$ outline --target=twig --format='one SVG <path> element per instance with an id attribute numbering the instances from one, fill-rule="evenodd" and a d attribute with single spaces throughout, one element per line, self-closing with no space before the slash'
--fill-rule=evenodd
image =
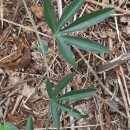
<path id="1" fill-rule="evenodd" d="M 129 11 L 122 9 L 119 7 L 111 5 L 104 4 L 96 1 L 94 0 L 86 0 L 87 3 L 89 3 L 100 6 L 106 8 L 115 8 L 116 11 L 127 15 L 130 15 L 130 11 Z"/>
<path id="2" fill-rule="evenodd" d="M 128 87 L 126 83 L 125 74 L 124 74 L 122 66 L 120 66 L 121 76 L 124 83 L 125 91 L 126 89 L 126 94 L 128 102 L 129 106 L 130 104 L 130 95 L 128 89 Z"/>
<path id="3" fill-rule="evenodd" d="M 5 119 L 8 111 L 10 100 L 10 96 L 7 100 L 6 108 L 4 112 L 3 119 Z"/>
<path id="4" fill-rule="evenodd" d="M 0 44 L 2 45 L 7 36 L 9 35 L 11 28 L 12 25 L 10 25 L 3 31 L 2 36 L 0 39 Z M 17 17 L 18 13 L 17 13 L 19 8 L 21 5 L 21 1 L 19 0 L 17 0 L 17 5 L 12 17 L 12 20 L 14 23 Z M 2 17 L 1 16 L 0 19 L 3 23 L 4 21 Z"/>
<path id="5" fill-rule="evenodd" d="M 11 57 L 13 55 L 17 53 L 17 51 L 14 52 L 0 59 L 0 62 L 6 59 Z"/>
<path id="6" fill-rule="evenodd" d="M 11 114 L 15 114 L 16 110 L 18 107 L 20 103 L 24 96 L 22 95 L 18 95 L 17 99 L 16 100 L 13 108 L 11 112 Z"/>
<path id="7" fill-rule="evenodd" d="M 96 116 L 98 121 L 96 121 L 100 123 L 100 125 L 100 129 L 103 130 L 104 130 L 104 126 L 102 125 L 101 124 L 105 123 L 103 121 L 103 113 L 101 113 L 101 109 L 103 102 L 102 104 L 100 103 L 99 103 L 98 99 L 94 98 L 94 103 L 95 101 L 96 108 L 98 112 L 98 114 L 95 110 L 95 114 Z"/>
<path id="8" fill-rule="evenodd" d="M 77 126 L 72 127 L 76 129 L 77 127 L 77 129 L 80 128 L 78 129 L 82 128 L 86 129 L 90 127 L 93 128 L 93 127 L 97 127 L 101 125 L 106 125 L 106 123 L 104 123 L 102 124 L 89 125 L 85 125 Z M 46 130 L 46 128 L 35 128 L 37 129 L 33 129 L 36 130 Z M 61 130 L 67 129 L 71 129 L 71 127 L 65 127 L 67 128 L 62 127 Z M 116 121 L 112 121 L 109 123 L 114 124 L 116 122 L 120 121 L 118 120 L 114 120 Z M 57 128 L 54 128 L 50 127 L 49 130 L 53 130 Z"/>
<path id="9" fill-rule="evenodd" d="M 3 87 L 2 88 L 2 84 L 5 78 L 6 78 L 6 75 L 5 70 L 4 72 L 1 68 L 2 72 L 0 72 L 4 75 L 2 77 L 1 75 L 0 87 L 0 91 L 1 91 Z"/>
<path id="10" fill-rule="evenodd" d="M 5 89 L 1 90 L 1 93 L 5 93 L 5 92 L 15 88 L 16 87 L 17 87 L 22 84 L 30 81 L 35 80 L 41 79 L 46 76 L 45 75 L 38 77 L 34 78 L 30 78 L 26 80 L 21 81 L 15 84 L 9 88 L 3 88 Z M 1 95 L 0 94 L 0 96 L 1 96 Z"/>
<path id="11" fill-rule="evenodd" d="M 118 24 L 117 17 L 115 15 L 114 18 L 116 28 L 117 36 L 120 43 L 121 41 L 120 34 Z M 113 5 L 114 5 L 114 1 L 112 0 L 111 0 Z"/>
<path id="12" fill-rule="evenodd" d="M 1 3 L 0 8 L 0 17 L 3 18 L 3 0 L 1 0 L 1 1 L 0 5 Z M 3 29 L 3 21 L 1 21 L 1 26 Z"/>
<path id="13" fill-rule="evenodd" d="M 98 82 L 101 87 L 110 95 L 112 96 L 114 94 L 103 84 L 98 76 L 90 65 L 88 61 L 85 59 L 83 55 L 80 51 L 80 50 L 75 47 L 75 49 L 78 53 L 83 59 L 84 62 L 87 66 L 90 71 Z M 124 107 L 124 104 L 118 97 L 114 96 L 114 98 L 120 105 Z"/>
<path id="14" fill-rule="evenodd" d="M 125 115 L 125 114 L 121 112 L 117 109 L 114 107 L 109 103 L 102 98 L 96 94 L 96 97 L 102 101 L 103 102 L 107 104 L 107 105 L 111 107 L 118 113 L 122 116 L 128 119 L 129 121 L 130 119 L 130 118 Z"/>
<path id="15" fill-rule="evenodd" d="M 127 97 L 126 99 L 124 88 L 122 84 L 120 76 L 117 74 L 117 77 L 120 89 L 122 96 L 125 108 L 127 116 L 130 118 L 129 107 L 128 108 Z M 130 128 L 130 121 L 128 121 L 128 128 Z M 121 69 L 120 68 L 120 70 L 121 70 Z M 129 120 L 130 120 L 130 119 L 129 118 Z"/>
<path id="16" fill-rule="evenodd" d="M 121 76 L 124 84 L 124 87 L 123 88 L 125 87 L 125 90 L 127 90 L 124 92 L 124 95 L 126 91 L 126 96 L 125 96 L 127 99 L 124 99 L 124 104 L 126 104 L 128 99 L 128 104 L 126 105 L 126 112 L 128 112 L 127 116 L 130 117 L 130 114 L 128 110 L 129 109 L 128 104 L 130 105 L 130 95 L 128 90 L 128 88 L 126 83 L 126 80 L 124 74 L 122 66 L 120 66 Z M 130 128 L 130 120 L 128 120 L 128 128 Z M 124 90 L 124 89 L 123 89 Z M 123 96 L 122 97 L 123 97 Z"/>
<path id="17" fill-rule="evenodd" d="M 59 20 L 62 14 L 62 1 L 61 0 L 57 0 L 57 4 L 58 8 Z"/>
<path id="18" fill-rule="evenodd" d="M 35 89 L 31 90 L 33 91 L 29 93 L 31 94 L 26 98 L 27 99 L 23 101 L 23 104 L 24 106 L 29 99 L 39 86 L 42 82 L 44 78 L 45 77 L 42 77 L 39 82 L 35 87 Z"/>
<path id="19" fill-rule="evenodd" d="M 23 25 L 16 23 L 12 21 L 6 20 L 8 19 L 0 18 L 0 20 L 8 23 L 19 27 L 25 29 L 29 30 L 30 31 L 35 32 L 35 30 L 29 27 L 27 27 Z M 37 31 L 38 33 L 39 34 L 46 37 L 51 38 L 53 37 L 51 36 L 50 36 L 41 32 Z"/>

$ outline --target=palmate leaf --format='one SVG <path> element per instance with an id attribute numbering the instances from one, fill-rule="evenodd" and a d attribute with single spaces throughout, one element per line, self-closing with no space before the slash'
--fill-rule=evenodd
<path id="1" fill-rule="evenodd" d="M 71 18 L 72 20 L 72 18 L 74 15 L 80 8 L 84 2 L 86 0 L 73 0 L 73 1 L 64 11 L 58 23 L 58 29 L 61 29 Z"/>
<path id="2" fill-rule="evenodd" d="M 85 15 L 81 17 L 76 20 L 71 24 L 61 30 L 61 32 L 62 34 L 67 33 L 73 32 L 75 31 L 79 31 L 91 26 L 96 24 L 102 21 L 108 17 L 108 16 L 114 12 L 114 9 L 112 8 L 107 8 L 105 9 L 99 10 Z"/>
<path id="3" fill-rule="evenodd" d="M 50 0 L 43 0 L 43 4 L 44 14 L 45 19 L 48 25 L 53 33 L 56 32 L 57 23 L 56 19 L 56 15 L 54 9 L 54 8 L 51 3 Z"/>
<path id="4" fill-rule="evenodd" d="M 54 91 L 54 97 L 56 97 L 66 86 L 70 81 L 71 79 L 72 81 L 72 79 L 75 74 L 76 73 L 71 73 L 69 74 L 63 78 L 63 79 L 59 81 L 58 85 L 57 85 L 55 90 Z"/>
<path id="5" fill-rule="evenodd" d="M 63 40 L 67 43 L 69 43 L 79 48 L 79 49 L 86 50 L 94 52 L 109 52 L 109 50 L 107 49 L 108 48 L 94 41 L 89 40 L 85 38 L 81 38 L 73 36 L 64 36 L 66 35 L 62 36 Z"/>
<path id="6" fill-rule="evenodd" d="M 30 116 L 28 119 L 25 130 L 34 130 L 34 126 L 32 117 Z"/>
<path id="7" fill-rule="evenodd" d="M 75 67 L 76 65 L 74 54 L 72 52 L 70 48 L 67 44 L 66 45 L 61 37 L 56 37 L 56 41 L 60 51 L 64 59 L 71 65 Z"/>
<path id="8" fill-rule="evenodd" d="M 95 88 L 91 88 L 89 89 L 75 90 L 67 93 L 63 95 L 58 97 L 57 99 L 56 97 L 56 101 L 70 100 L 73 101 L 80 100 L 87 97 L 94 96 L 96 94 L 97 90 Z"/>
<path id="9" fill-rule="evenodd" d="M 68 113 L 70 115 L 78 119 L 85 118 L 86 116 L 87 115 L 82 115 L 78 110 L 74 109 L 69 106 L 65 104 L 63 104 L 56 102 L 57 107 L 58 107 L 63 110 L 63 111 Z"/>
<path id="10" fill-rule="evenodd" d="M 60 129 L 60 121 L 58 113 L 55 102 L 53 101 L 52 100 L 50 105 L 52 106 L 50 107 L 51 109 L 52 120 L 53 120 L 55 126 L 57 129 L 58 130 Z"/>
<path id="11" fill-rule="evenodd" d="M 54 98 L 53 97 L 53 94 L 52 85 L 49 79 L 47 77 L 46 86 L 47 92 L 50 99 Z"/>

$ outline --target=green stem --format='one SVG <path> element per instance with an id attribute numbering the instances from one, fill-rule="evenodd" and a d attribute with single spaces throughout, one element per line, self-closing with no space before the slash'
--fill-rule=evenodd
<path id="1" fill-rule="evenodd" d="M 30 19 L 34 29 L 39 43 L 42 49 L 43 59 L 45 63 L 47 74 L 48 79 L 49 78 L 49 74 L 48 69 L 49 71 L 47 61 L 44 49 L 42 46 L 42 43 L 39 35 L 35 24 L 33 18 L 32 19 L 31 15 L 30 11 L 29 11 L 25 1 L 26 0 L 22 0 L 24 6 Z"/>

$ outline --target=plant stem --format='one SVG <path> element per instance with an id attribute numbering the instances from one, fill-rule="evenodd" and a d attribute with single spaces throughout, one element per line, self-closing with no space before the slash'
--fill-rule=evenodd
<path id="1" fill-rule="evenodd" d="M 39 35 L 35 24 L 30 12 L 28 9 L 27 5 L 26 4 L 25 0 L 22 0 L 24 6 L 30 19 L 34 29 L 39 43 L 42 49 L 43 59 L 45 63 L 47 74 L 48 79 L 49 78 L 48 67 L 47 60 L 45 54 L 44 48 L 42 47 L 42 43 Z"/>

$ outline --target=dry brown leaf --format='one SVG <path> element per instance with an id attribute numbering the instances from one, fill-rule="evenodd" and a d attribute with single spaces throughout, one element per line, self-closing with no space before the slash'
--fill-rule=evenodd
<path id="1" fill-rule="evenodd" d="M 117 57 L 121 55 L 122 54 L 121 50 L 122 42 L 118 42 L 118 40 L 114 45 L 114 52 Z"/>
<path id="2" fill-rule="evenodd" d="M 129 37 L 130 35 L 130 26 L 126 26 L 126 32 L 128 35 Z"/>
<path id="3" fill-rule="evenodd" d="M 9 77 L 8 80 L 8 85 L 11 86 L 17 83 L 22 80 L 24 79 L 21 79 L 21 77 L 19 77 L 19 76 L 14 74 L 13 72 Z"/>
<path id="4" fill-rule="evenodd" d="M 35 88 L 31 87 L 25 83 L 23 86 L 24 86 L 23 90 L 22 91 L 22 95 L 26 97 L 27 97 L 33 92 Z"/>
<path id="5" fill-rule="evenodd" d="M 107 4 L 109 4 L 109 0 L 102 0 L 102 3 Z"/>
<path id="6" fill-rule="evenodd" d="M 26 118 L 24 116 L 18 115 L 13 115 L 9 113 L 7 116 L 9 121 L 10 122 L 16 124 L 20 123 L 23 119 L 23 122 Z"/>
<path id="7" fill-rule="evenodd" d="M 43 94 L 45 98 L 48 98 L 48 95 L 46 89 L 46 84 L 43 82 L 39 85 L 38 90 L 39 90 L 42 92 L 42 96 Z"/>
<path id="8" fill-rule="evenodd" d="M 31 10 L 36 16 L 36 17 L 41 18 L 43 17 L 43 8 L 38 6 L 37 4 L 33 4 L 33 6 L 32 4 L 30 8 Z"/>
<path id="9" fill-rule="evenodd" d="M 4 68 L 11 69 L 19 69 L 24 68 L 30 63 L 31 59 L 31 54 L 30 50 L 25 41 L 23 38 L 21 38 L 17 40 L 15 40 L 11 37 L 9 37 L 2 46 L 1 50 L 2 48 L 2 50 L 0 54 L 0 58 L 1 58 L 0 62 L 0 66 Z"/>
<path id="10" fill-rule="evenodd" d="M 105 31 L 107 35 L 111 38 L 115 38 L 116 34 L 116 33 L 109 30 Z"/>

